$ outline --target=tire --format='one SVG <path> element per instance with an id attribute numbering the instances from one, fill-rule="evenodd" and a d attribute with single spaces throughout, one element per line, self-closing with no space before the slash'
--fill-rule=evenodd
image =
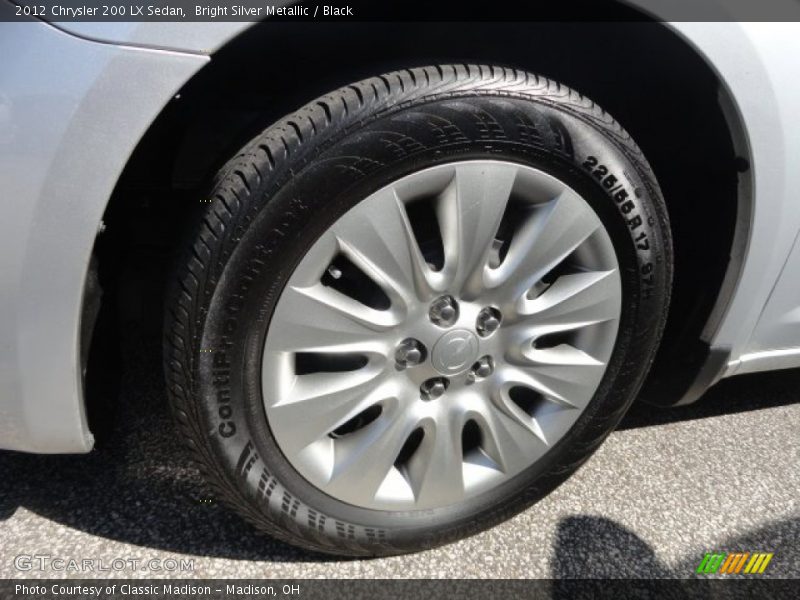
<path id="1" fill-rule="evenodd" d="M 593 102 L 557 83 L 527 73 L 498 67 L 461 65 L 406 69 L 361 81 L 313 101 L 261 133 L 221 170 L 203 204 L 203 216 L 194 234 L 194 242 L 176 276 L 166 317 L 165 366 L 171 404 L 179 429 L 217 497 L 265 533 L 310 550 L 349 556 L 391 555 L 434 547 L 478 532 L 511 517 L 545 496 L 575 471 L 615 427 L 635 397 L 652 362 L 665 323 L 671 283 L 672 257 L 668 219 L 658 184 L 642 153 L 624 130 Z M 285 454 L 269 419 L 260 375 L 273 314 L 297 266 L 326 231 L 359 202 L 384 187 L 423 170 L 467 161 L 499 161 L 546 174 L 575 191 L 599 219 L 617 262 L 621 305 L 605 369 L 593 394 L 568 429 L 534 463 L 498 484 L 449 505 L 394 510 L 359 506 L 319 490 Z"/>

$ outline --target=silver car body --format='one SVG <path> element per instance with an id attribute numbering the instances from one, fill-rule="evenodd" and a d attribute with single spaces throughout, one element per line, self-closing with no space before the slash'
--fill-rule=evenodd
<path id="1" fill-rule="evenodd" d="M 227 42 L 248 27 L 249 23 L 29 23 L 0 24 L 0 159 L 0 438 L 0 448 L 47 453 L 87 452 L 94 446 L 84 407 L 79 343 L 84 284 L 93 245 L 108 200 L 135 146 L 169 100 Z M 729 353 L 728 365 L 715 377 L 800 366 L 800 205 L 795 196 L 800 187 L 800 85 L 795 64 L 800 48 L 797 23 L 670 23 L 713 67 L 734 101 L 726 108 L 741 126 L 736 143 L 751 160 L 750 183 L 744 187 L 735 247 L 739 260 L 733 261 L 725 282 L 730 293 L 723 294 L 703 334 L 706 342 Z"/>

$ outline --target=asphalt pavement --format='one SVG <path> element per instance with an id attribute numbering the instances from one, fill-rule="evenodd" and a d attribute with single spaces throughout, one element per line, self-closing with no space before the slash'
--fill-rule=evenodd
<path id="1" fill-rule="evenodd" d="M 112 435 L 100 448 L 85 456 L 36 456 L 0 451 L 0 577 L 221 577 L 266 578 L 407 577 L 412 578 L 691 577 L 706 551 L 759 551 L 775 553 L 764 576 L 800 578 L 800 370 L 733 378 L 722 382 L 696 405 L 666 411 L 639 404 L 589 462 L 554 493 L 519 516 L 487 532 L 442 548 L 408 556 L 370 560 L 341 560 L 308 554 L 262 535 L 208 496 L 176 437 L 167 408 L 155 343 L 135 343 L 129 354 Z M 50 560 L 91 560 L 96 571 L 68 572 L 54 570 Z"/>

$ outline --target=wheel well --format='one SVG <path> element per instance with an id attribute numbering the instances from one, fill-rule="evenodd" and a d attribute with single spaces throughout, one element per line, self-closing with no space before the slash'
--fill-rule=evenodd
<path id="1" fill-rule="evenodd" d="M 97 248 L 102 286 L 115 288 L 122 322 L 143 322 L 147 331 L 160 334 L 164 282 L 169 272 L 167 258 L 180 249 L 187 221 L 202 208 L 202 192 L 219 167 L 248 140 L 283 115 L 326 92 L 368 76 L 400 68 L 432 64 L 472 62 L 503 65 L 535 72 L 569 85 L 599 103 L 627 129 L 649 159 L 664 192 L 672 224 L 675 252 L 675 280 L 667 331 L 642 397 L 661 404 L 676 403 L 695 379 L 709 352 L 701 335 L 719 295 L 731 259 L 738 208 L 738 174 L 748 157 L 737 157 L 720 99 L 726 92 L 713 72 L 688 44 L 666 26 L 653 22 L 629 23 L 424 23 L 402 24 L 267 23 L 252 27 L 220 50 L 165 108 L 134 152 L 110 202 L 105 219 L 107 230 Z"/>

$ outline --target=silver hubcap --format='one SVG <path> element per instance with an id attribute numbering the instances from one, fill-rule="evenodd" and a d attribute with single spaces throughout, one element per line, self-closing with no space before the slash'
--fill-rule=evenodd
<path id="1" fill-rule="evenodd" d="M 314 244 L 292 274 L 276 306 L 265 343 L 262 384 L 268 421 L 282 452 L 299 473 L 319 489 L 344 502 L 372 509 L 429 509 L 453 504 L 500 484 L 540 459 L 571 427 L 592 398 L 602 378 L 615 343 L 621 306 L 621 283 L 612 242 L 592 208 L 570 188 L 551 176 L 530 167 L 499 161 L 464 161 L 418 171 L 372 194 L 342 216 Z"/>

